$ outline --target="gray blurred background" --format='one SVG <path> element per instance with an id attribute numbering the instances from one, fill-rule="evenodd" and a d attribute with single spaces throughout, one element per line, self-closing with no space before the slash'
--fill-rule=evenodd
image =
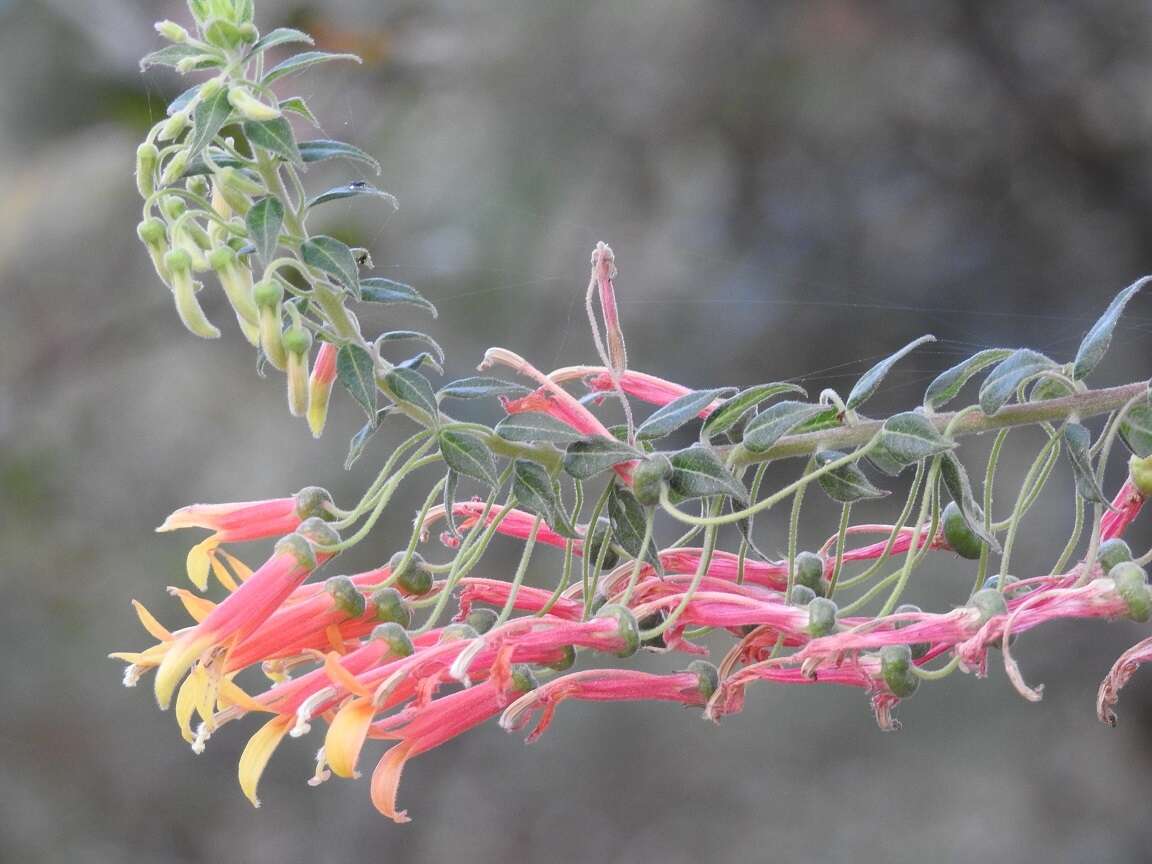
<path id="1" fill-rule="evenodd" d="M 400 795 L 416 822 L 399 828 L 374 813 L 364 781 L 305 786 L 318 736 L 284 744 L 262 782 L 263 809 L 252 810 L 235 785 L 235 759 L 251 727 L 228 727 L 196 758 L 144 687 L 125 691 L 107 652 L 147 645 L 127 602 L 134 595 L 172 625 L 180 620 L 163 586 L 180 583 L 189 536 L 153 535 L 164 514 L 188 502 L 272 497 L 318 482 L 349 501 L 396 437 L 375 441 L 359 472 L 343 472 L 344 441 L 359 427 L 356 408 L 339 399 L 322 443 L 286 415 L 279 379 L 262 380 L 216 294 L 207 306 L 229 338 L 209 344 L 185 334 L 135 238 L 134 144 L 182 86 L 174 76 L 137 73 L 136 58 L 157 45 L 152 20 L 187 17 L 182 3 L 128 0 L 0 0 L 0 640 L 0 860 L 29 862 L 586 861 L 1072 862 L 1150 860 L 1147 779 L 1152 768 L 1152 674 L 1140 675 L 1125 695 L 1116 731 L 1095 721 L 1095 687 L 1117 654 L 1147 632 L 1133 623 L 1057 625 L 1024 637 L 1016 650 L 1029 681 L 1048 684 L 1039 706 L 1017 698 L 994 659 L 987 682 L 957 674 L 901 705 L 902 732 L 879 733 L 861 693 L 819 688 L 753 687 L 745 711 L 715 727 L 674 706 L 564 706 L 547 736 L 530 748 L 491 724 L 411 764 Z M 379 273 L 416 284 L 442 311 L 428 330 L 449 347 L 449 376 L 466 376 L 489 344 L 507 345 L 545 367 L 593 359 L 581 304 L 594 242 L 613 243 L 633 365 L 699 387 L 789 379 L 845 390 L 872 361 L 926 331 L 942 339 L 904 364 L 870 410 L 910 408 L 934 372 L 984 345 L 1031 345 L 1064 360 L 1111 295 L 1152 267 L 1152 8 L 1143 2 L 831 2 L 456 0 L 258 0 L 259 25 L 312 28 L 322 48 L 362 52 L 365 67 L 328 66 L 298 81 L 329 133 L 377 154 L 401 211 L 332 204 L 322 228 L 373 248 Z M 1013 570 L 1038 572 L 1057 556 L 1069 518 L 1070 484 L 1065 465 L 1029 526 Z M 1149 376 L 1150 300 L 1137 299 L 1097 380 L 1110 384 Z M 971 572 L 944 561 L 921 571 L 916 598 L 943 608 L 964 598 Z M 346 572 L 387 559 L 416 503 L 408 497 L 371 541 L 339 565 Z M 835 511 L 814 502 L 801 539 L 812 548 L 834 529 Z M 1024 433 L 1005 470 L 1006 491 L 1040 438 Z M 768 550 L 782 546 L 779 518 L 758 523 Z M 498 576 L 514 547 L 496 549 L 490 572 Z M 317 190 L 347 168 L 310 172 Z M 417 312 L 370 319 L 421 325 Z M 1152 536 L 1139 525 L 1133 544 L 1145 549 Z"/>

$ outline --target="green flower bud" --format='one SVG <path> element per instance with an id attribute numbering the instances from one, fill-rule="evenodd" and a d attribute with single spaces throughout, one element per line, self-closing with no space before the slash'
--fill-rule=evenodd
<path id="1" fill-rule="evenodd" d="M 925 642 L 915 643 L 910 645 L 911 654 L 913 659 L 919 659 L 927 654 L 931 647 L 931 643 Z M 922 613 L 923 609 L 913 604 L 902 604 L 894 610 L 894 614 L 911 613 Z M 896 629 L 901 629 L 908 626 L 911 622 L 905 622 L 896 623 Z"/>
<path id="2" fill-rule="evenodd" d="M 661 489 L 665 486 L 672 474 L 673 467 L 669 458 L 662 453 L 657 453 L 636 463 L 633 469 L 632 477 L 633 483 L 633 493 L 641 505 L 650 507 L 659 505 Z"/>
<path id="3" fill-rule="evenodd" d="M 808 587 L 818 596 L 823 596 L 825 592 L 824 573 L 825 568 L 823 557 L 816 553 L 805 551 L 797 555 L 795 561 L 795 584 Z"/>
<path id="4" fill-rule="evenodd" d="M 401 624 L 394 622 L 386 622 L 375 627 L 371 634 L 371 639 L 384 642 L 388 645 L 389 653 L 395 657 L 407 657 L 412 655 L 415 649 L 411 639 Z"/>
<path id="5" fill-rule="evenodd" d="M 607 542 L 609 545 L 604 549 L 602 568 L 609 571 L 616 566 L 619 560 L 619 555 L 610 545 L 610 523 L 607 519 L 601 518 L 593 529 L 585 550 L 585 554 L 590 562 L 594 565 L 601 555 L 601 549 Z"/>
<path id="6" fill-rule="evenodd" d="M 274 279 L 266 279 L 256 283 L 253 288 L 253 299 L 258 308 L 258 324 L 260 335 L 260 346 L 267 360 L 277 369 L 284 370 L 287 366 L 287 356 L 283 343 L 281 326 L 282 316 L 282 302 L 284 294 L 282 287 Z"/>
<path id="7" fill-rule="evenodd" d="M 471 610 L 465 619 L 465 623 L 473 627 L 477 633 L 482 635 L 488 632 L 496 623 L 499 616 L 494 610 L 485 608 L 478 608 Z"/>
<path id="8" fill-rule="evenodd" d="M 185 74 L 218 62 L 218 57 L 213 54 L 205 53 L 184 58 L 177 62 L 175 66 L 176 71 L 181 74 Z"/>
<path id="9" fill-rule="evenodd" d="M 310 331 L 301 326 L 293 325 L 284 331 L 282 339 L 287 355 L 287 366 L 286 371 L 289 412 L 294 416 L 301 417 L 307 414 L 309 397 L 308 387 L 309 371 L 309 352 L 313 341 Z"/>
<path id="10" fill-rule="evenodd" d="M 1133 560 L 1133 555 L 1129 546 L 1123 539 L 1114 538 L 1101 543 L 1097 555 L 1097 560 L 1102 573 L 1110 575 L 1113 568 L 1120 563 Z"/>
<path id="11" fill-rule="evenodd" d="M 202 175 L 195 175 L 188 178 L 185 183 L 185 187 L 187 191 L 200 197 L 207 198 L 210 193 L 210 186 L 207 178 Z"/>
<path id="12" fill-rule="evenodd" d="M 138 238 L 151 250 L 163 250 L 167 244 L 167 232 L 165 224 L 162 220 L 155 218 L 149 218 L 140 222 L 137 227 Z"/>
<path id="13" fill-rule="evenodd" d="M 814 639 L 830 634 L 835 631 L 837 624 L 838 607 L 834 601 L 821 597 L 817 597 L 810 601 L 808 608 L 809 619 L 808 632 Z"/>
<path id="14" fill-rule="evenodd" d="M 187 211 L 187 204 L 181 197 L 174 195 L 166 195 L 160 201 L 160 209 L 165 218 L 172 222 L 174 222 Z"/>
<path id="15" fill-rule="evenodd" d="M 1128 608 L 1129 617 L 1133 620 L 1142 623 L 1149 621 L 1152 616 L 1152 592 L 1149 588 L 1147 572 L 1133 561 L 1126 561 L 1118 564 L 1109 571 L 1108 577 L 1115 582 L 1117 592 L 1124 600 Z"/>
<path id="16" fill-rule="evenodd" d="M 348 576 L 340 575 L 328 578 L 325 583 L 325 591 L 333 597 L 334 606 L 350 618 L 358 618 L 365 614 L 366 608 L 366 602 L 363 595 Z"/>
<path id="17" fill-rule="evenodd" d="M 166 163 L 160 178 L 160 185 L 163 186 L 171 185 L 181 178 L 188 166 L 189 160 L 189 151 L 186 149 L 177 150 Z"/>
<path id="18" fill-rule="evenodd" d="M 698 678 L 698 689 L 704 701 L 707 702 L 717 690 L 719 685 L 719 673 L 717 667 L 706 661 L 697 660 L 690 663 L 686 670 L 696 674 Z"/>
<path id="19" fill-rule="evenodd" d="M 798 607 L 807 605 L 818 596 L 814 590 L 806 585 L 794 585 L 789 596 L 789 604 Z"/>
<path id="20" fill-rule="evenodd" d="M 640 635 L 638 622 L 630 609 L 619 604 L 606 604 L 596 614 L 595 618 L 613 618 L 617 622 L 620 636 L 623 642 L 623 647 L 620 651 L 616 652 L 616 656 L 623 658 L 631 656 L 639 650 L 640 644 Z"/>
<path id="21" fill-rule="evenodd" d="M 190 111 L 186 109 L 175 113 L 165 121 L 163 123 L 156 135 L 156 140 L 163 142 L 177 139 L 188 127 L 190 122 Z"/>
<path id="22" fill-rule="evenodd" d="M 395 582 L 405 594 L 412 596 L 421 596 L 428 593 L 433 588 L 433 574 L 426 569 L 424 558 L 418 553 L 413 553 L 409 558 L 405 550 L 401 550 L 393 555 L 388 565 Z"/>
<path id="23" fill-rule="evenodd" d="M 174 43 L 183 43 L 187 41 L 189 37 L 188 31 L 183 27 L 177 23 L 170 20 L 162 20 L 154 24 L 155 30 L 164 38 Z"/>
<path id="24" fill-rule="evenodd" d="M 136 171 L 136 181 L 139 194 L 146 199 L 154 193 L 156 186 L 156 170 L 159 163 L 159 150 L 155 145 L 149 142 L 144 142 L 137 148 Z"/>
<path id="25" fill-rule="evenodd" d="M 981 589 L 973 594 L 969 604 L 980 612 L 980 625 L 985 624 L 994 616 L 1007 614 L 1008 610 L 1004 596 L 998 588 L 986 588 Z"/>
<path id="26" fill-rule="evenodd" d="M 943 512 L 941 519 L 945 538 L 949 545 L 957 554 L 966 559 L 975 560 L 980 558 L 983 543 L 972 530 L 958 505 L 954 502 L 949 502 Z"/>
<path id="27" fill-rule="evenodd" d="M 246 338 L 254 345 L 259 345 L 259 312 L 253 298 L 253 285 L 251 272 L 247 266 L 239 261 L 235 252 L 231 247 L 224 245 L 214 249 L 208 256 L 208 262 L 217 275 L 227 298 L 235 313 Z"/>
<path id="28" fill-rule="evenodd" d="M 200 285 L 192 279 L 192 257 L 183 249 L 172 249 L 164 257 L 164 266 L 170 276 L 170 286 L 173 293 L 177 310 L 182 322 L 189 331 L 202 338 L 218 338 L 221 332 L 208 321 L 196 297 Z"/>
<path id="29" fill-rule="evenodd" d="M 232 86 L 228 92 L 228 99 L 230 103 L 245 119 L 260 122 L 276 119 L 282 116 L 279 108 L 270 106 L 257 99 L 242 86 Z"/>
<path id="30" fill-rule="evenodd" d="M 382 622 L 390 622 L 400 625 L 403 629 L 411 626 L 413 616 L 411 608 L 407 605 L 399 591 L 391 587 L 379 588 L 372 594 L 371 601 L 376 611 L 376 619 Z"/>
<path id="31" fill-rule="evenodd" d="M 902 698 L 907 698 L 915 692 L 919 685 L 919 679 L 912 670 L 912 653 L 908 645 L 887 645 L 880 649 L 881 674 L 886 684 L 893 695 Z"/>

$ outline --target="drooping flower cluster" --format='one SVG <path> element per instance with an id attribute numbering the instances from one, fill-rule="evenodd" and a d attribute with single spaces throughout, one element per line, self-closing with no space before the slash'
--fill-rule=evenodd
<path id="1" fill-rule="evenodd" d="M 424 370 L 439 370 L 444 355 L 429 337 L 406 330 L 365 338 L 348 303 L 404 303 L 435 310 L 410 286 L 361 276 L 368 254 L 307 230 L 310 208 L 353 195 L 389 196 L 358 180 L 308 200 L 299 175 L 307 163 L 334 157 L 376 163 L 354 146 L 329 140 L 298 141 L 285 112 L 312 118 L 302 99 L 276 95 L 271 84 L 331 55 L 309 50 L 265 69 L 267 51 L 310 39 L 294 29 L 257 33 L 249 0 L 190 0 L 196 35 L 168 21 L 157 28 L 172 44 L 145 60 L 214 75 L 181 95 L 138 152 L 138 183 L 146 205 L 140 233 L 189 330 L 208 339 L 220 335 L 198 304 L 196 274 L 214 270 L 241 330 L 267 364 L 286 373 L 288 408 L 320 436 L 337 383 L 367 411 L 367 425 L 352 438 L 347 466 L 355 464 L 388 414 L 416 423 L 418 431 L 391 452 L 357 504 L 344 510 L 317 486 L 274 500 L 183 507 L 158 529 L 208 529 L 187 555 L 187 575 L 197 591 L 170 587 L 192 622 L 171 632 L 135 600 L 136 613 L 155 645 L 112 655 L 127 663 L 126 686 L 153 671 L 155 696 L 197 753 L 225 726 L 263 716 L 239 760 L 239 785 L 255 805 L 260 775 L 283 739 L 324 734 L 312 782 L 355 777 L 372 754 L 371 798 L 382 814 L 407 822 L 396 795 L 406 762 L 490 719 L 535 738 L 547 728 L 560 701 L 652 700 L 679 703 L 714 721 L 740 709 L 750 683 L 839 684 L 863 689 L 882 728 L 895 728 L 894 708 L 926 682 L 960 671 L 984 676 L 995 650 L 1019 693 L 1037 701 L 1012 654 L 1016 637 L 1058 618 L 1150 620 L 1152 595 L 1144 568 L 1152 553 L 1135 557 L 1122 538 L 1152 491 L 1152 409 L 1146 383 L 1092 390 L 1084 382 L 1106 351 L 1119 316 L 1145 279 L 1120 292 L 1066 364 L 1029 349 L 986 349 L 943 372 L 929 386 L 920 408 L 875 421 L 859 411 L 898 361 L 930 336 L 904 347 L 863 374 L 846 398 L 827 390 L 814 401 L 793 381 L 698 390 L 631 369 L 616 301 L 616 257 L 604 243 L 593 251 L 586 301 L 599 363 L 544 372 L 508 349 L 489 349 L 480 371 L 505 366 L 532 386 L 485 375 L 433 387 Z M 1009 575 L 1017 539 L 1062 454 L 1076 475 L 1075 525 L 1057 561 L 1022 579 Z M 382 566 L 350 575 L 338 574 L 338 554 L 367 537 L 402 485 L 438 469 L 408 536 Z M 1038 426 L 1048 434 L 1005 517 L 993 519 L 991 492 L 1004 439 L 1021 426 Z M 973 587 L 942 612 L 900 603 L 910 583 L 944 554 L 971 561 Z M 818 550 L 798 548 L 804 497 L 817 487 L 842 506 L 839 528 Z M 1098 711 L 1109 723 L 1119 690 L 1152 654 L 1148 639 L 1123 655 L 1100 689 Z M 996 433 L 983 489 L 976 490 L 956 452 L 961 436 Z M 865 502 L 886 496 L 864 467 L 907 492 L 893 522 L 852 521 Z M 498 398 L 505 415 L 495 427 L 453 419 L 444 402 Z M 1099 484 L 1117 438 L 1133 452 L 1128 479 L 1109 503 Z M 513 574 L 493 572 L 484 555 L 496 535 L 515 539 L 524 551 Z M 683 671 L 654 675 L 629 660 L 644 651 L 685 655 Z M 764 537 L 755 516 L 786 501 L 792 510 L 787 537 Z M 788 458 L 803 463 L 795 480 L 767 491 L 765 467 Z M 397 364 L 381 355 L 383 346 L 414 338 L 430 349 Z M 272 555 L 253 570 L 237 545 L 274 540 Z M 941 411 L 982 375 L 976 402 L 959 411 Z M 724 653 L 706 660 L 708 634 L 727 634 Z M 531 563 L 542 559 L 550 581 L 527 585 Z M 740 529 L 733 548 L 720 548 L 723 526 Z M 674 449 L 673 437 L 692 427 L 696 443 Z M 679 539 L 661 539 L 670 523 L 685 526 Z M 213 576 L 224 596 L 218 603 L 206 596 Z M 1107 418 L 1095 441 L 1085 422 Z M 625 422 L 609 426 L 602 411 L 617 410 Z M 435 532 L 446 560 L 431 562 Z M 769 544 L 788 553 L 775 559 L 760 550 Z M 592 655 L 598 668 L 575 668 Z"/>

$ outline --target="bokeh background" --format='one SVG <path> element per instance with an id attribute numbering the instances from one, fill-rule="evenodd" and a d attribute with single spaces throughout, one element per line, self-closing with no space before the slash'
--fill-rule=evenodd
<path id="1" fill-rule="evenodd" d="M 1147 779 L 1152 768 L 1152 676 L 1142 675 L 1125 694 L 1118 730 L 1094 719 L 1095 686 L 1116 655 L 1147 631 L 1131 623 L 1054 626 L 1023 638 L 1017 651 L 1029 679 L 1048 684 L 1039 706 L 1019 700 L 994 662 L 987 682 L 957 674 L 901 705 L 902 732 L 878 732 L 860 693 L 762 686 L 719 728 L 669 706 L 564 706 L 551 732 L 530 749 L 492 724 L 412 763 L 400 795 L 417 821 L 399 828 L 372 811 L 365 782 L 305 786 L 317 740 L 286 743 L 263 779 L 263 809 L 252 811 L 233 780 L 243 731 L 231 727 L 196 758 L 143 687 L 125 691 L 107 652 L 147 644 L 127 603 L 133 595 L 176 624 L 164 585 L 180 583 L 187 538 L 151 533 L 166 513 L 188 502 L 273 497 L 315 482 L 351 499 L 394 439 L 381 435 L 358 472 L 343 472 L 344 440 L 358 428 L 357 409 L 341 401 L 320 444 L 287 416 L 278 379 L 261 380 L 233 325 L 212 345 L 184 333 L 133 234 L 139 208 L 132 179 L 134 144 L 182 86 L 174 75 L 138 73 L 136 58 L 157 45 L 152 20 L 187 17 L 180 1 L 0 0 L 0 860 L 25 862 L 574 861 L 1080 862 L 1149 860 Z M 466 376 L 488 344 L 509 346 L 546 368 L 592 357 L 581 305 L 590 250 L 599 239 L 613 243 L 633 365 L 697 386 L 797 378 L 812 389 L 848 386 L 872 361 L 926 331 L 942 339 L 901 366 L 874 408 L 909 408 L 935 372 L 982 345 L 1031 345 L 1064 360 L 1113 294 L 1152 265 L 1152 9 L 1145 2 L 757 2 L 753 0 L 425 0 L 258 0 L 261 29 L 290 24 L 314 30 L 322 47 L 363 53 L 364 67 L 327 66 L 299 81 L 329 133 L 376 153 L 402 208 L 394 216 L 370 205 L 331 205 L 323 228 L 373 248 L 379 273 L 415 284 L 441 308 L 429 331 L 449 347 L 449 376 Z M 1016 567 L 1040 569 L 1056 557 L 1070 513 L 1066 465 L 1028 525 Z M 1116 383 L 1148 376 L 1150 300 L 1137 299 L 1097 380 Z M 922 572 L 917 597 L 944 608 L 965 598 L 970 572 L 945 561 Z M 386 559 L 415 503 L 407 498 L 369 544 L 349 556 L 347 570 Z M 801 538 L 812 547 L 834 530 L 834 511 L 813 505 Z M 1039 438 L 1024 434 L 1007 464 L 1007 489 Z M 780 549 L 780 521 L 761 520 L 762 544 Z M 315 189 L 342 175 L 329 167 L 309 174 Z M 231 322 L 218 297 L 208 313 Z"/>

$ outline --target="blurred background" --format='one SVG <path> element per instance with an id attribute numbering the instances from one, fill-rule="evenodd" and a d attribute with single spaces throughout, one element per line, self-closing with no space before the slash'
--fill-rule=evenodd
<path id="1" fill-rule="evenodd" d="M 137 72 L 137 58 L 158 45 L 151 21 L 188 18 L 181 1 L 0 0 L 0 641 L 0 860 L 25 862 L 680 861 L 1147 861 L 1152 835 L 1145 796 L 1152 763 L 1152 675 L 1142 674 L 1125 694 L 1116 731 L 1095 720 L 1095 687 L 1118 653 L 1148 632 L 1133 623 L 1056 625 L 1023 637 L 1016 652 L 1030 681 L 1048 684 L 1039 706 L 1016 697 L 993 656 L 989 681 L 956 674 L 900 706 L 901 732 L 878 732 L 862 694 L 828 688 L 753 687 L 745 711 L 714 728 L 692 712 L 658 705 L 564 706 L 549 734 L 531 748 L 491 724 L 412 763 L 400 795 L 416 822 L 398 828 L 371 809 L 365 780 L 306 787 L 318 738 L 284 744 L 264 778 L 260 811 L 244 800 L 233 778 L 245 731 L 231 726 L 196 758 L 144 687 L 125 691 L 108 652 L 147 645 L 127 600 L 136 596 L 171 625 L 179 620 L 163 586 L 181 583 L 189 537 L 152 534 L 166 513 L 189 502 L 275 497 L 316 482 L 351 500 L 396 439 L 382 434 L 354 472 L 342 471 L 345 441 L 360 426 L 356 407 L 339 398 L 322 443 L 286 414 L 279 378 L 261 379 L 220 297 L 211 292 L 207 309 L 229 338 L 208 344 L 185 333 L 133 232 L 140 211 L 132 176 L 135 144 L 183 86 L 174 75 Z M 362 53 L 364 67 L 330 64 L 297 81 L 329 136 L 347 139 L 381 158 L 381 184 L 402 202 L 396 215 L 368 204 L 330 205 L 322 229 L 372 248 L 379 274 L 415 284 L 441 309 L 428 330 L 449 348 L 448 376 L 467 376 L 488 345 L 506 345 L 546 368 L 594 358 L 581 307 L 590 251 L 599 239 L 614 245 L 632 366 L 700 387 L 796 378 L 811 389 L 847 388 L 873 361 L 926 331 L 942 339 L 901 365 L 869 411 L 911 408 L 934 373 L 984 345 L 1033 346 L 1064 360 L 1113 294 L 1152 268 L 1152 12 L 1144 2 L 767 2 L 719 0 L 424 0 L 258 0 L 258 25 L 312 29 L 321 48 Z M 1071 482 L 1065 465 L 1026 530 L 1014 569 L 1041 571 L 1057 556 L 1070 520 Z M 1151 301 L 1136 300 L 1096 381 L 1116 384 L 1149 376 Z M 922 570 L 915 599 L 944 608 L 965 598 L 971 571 L 946 561 Z M 416 505 L 410 497 L 341 570 L 386 561 Z M 835 510 L 813 503 L 801 539 L 811 549 L 835 530 Z M 1005 491 L 1021 474 L 1040 437 L 1023 433 L 1005 468 Z M 781 551 L 778 517 L 758 522 L 766 549 Z M 348 176 L 328 166 L 308 174 L 314 190 Z M 423 325 L 415 311 L 368 322 Z M 511 546 L 495 550 L 491 572 L 500 573 Z M 1132 544 L 1146 549 L 1152 534 L 1138 524 Z M 983 443 L 964 449 L 978 465 Z"/>

